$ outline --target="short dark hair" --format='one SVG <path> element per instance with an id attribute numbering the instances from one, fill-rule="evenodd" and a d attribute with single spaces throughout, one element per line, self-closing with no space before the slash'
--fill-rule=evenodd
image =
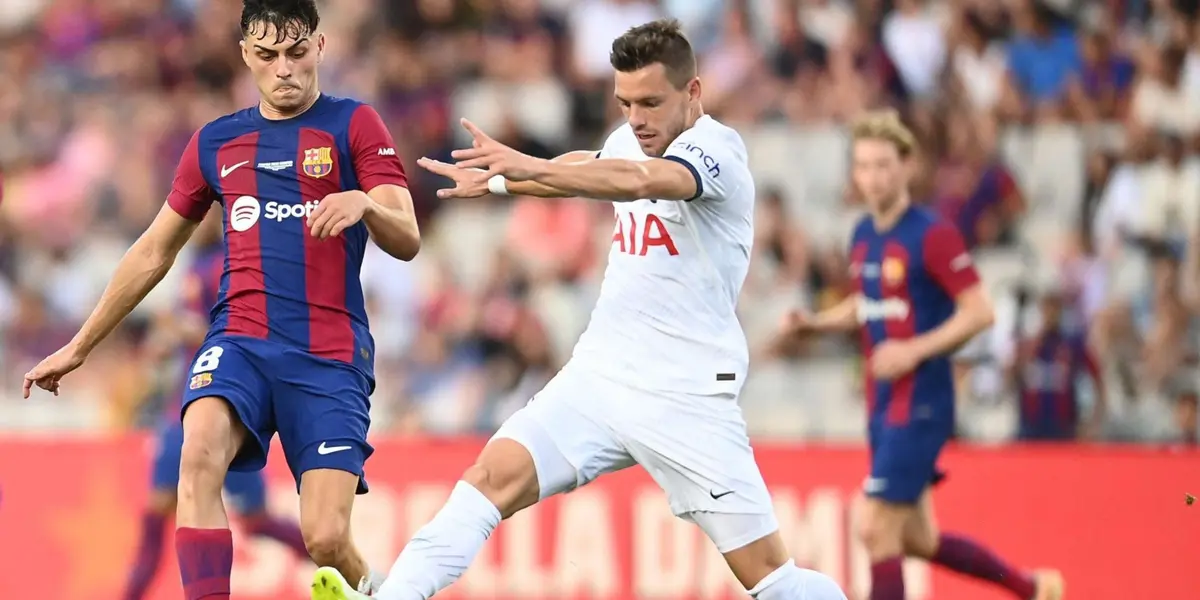
<path id="1" fill-rule="evenodd" d="M 276 44 L 290 38 L 302 38 L 315 32 L 319 24 L 320 19 L 315 0 L 244 0 L 240 26 L 244 38 L 255 34 L 260 40 L 265 37 L 270 25 L 276 28 Z"/>
<path id="2" fill-rule="evenodd" d="M 697 73 L 696 59 L 691 45 L 686 37 L 678 20 L 672 19 L 660 19 L 630 29 L 613 42 L 610 55 L 610 63 L 615 70 L 626 73 L 636 71 L 656 63 L 663 64 L 668 80 L 678 89 L 683 88 Z"/>

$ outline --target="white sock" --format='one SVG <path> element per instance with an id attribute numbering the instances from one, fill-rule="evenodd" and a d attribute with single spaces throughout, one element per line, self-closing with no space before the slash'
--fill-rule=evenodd
<path id="1" fill-rule="evenodd" d="M 797 567 L 793 560 L 789 561 L 761 580 L 753 589 L 749 590 L 749 595 L 757 600 L 846 600 L 846 595 L 831 578 L 819 572 Z"/>
<path id="2" fill-rule="evenodd" d="M 466 482 L 459 481 L 444 506 L 431 521 L 416 533 L 401 553 L 375 597 L 384 600 L 428 600 L 436 593 L 458 580 L 466 570 L 502 519 L 499 511 L 481 492 Z"/>

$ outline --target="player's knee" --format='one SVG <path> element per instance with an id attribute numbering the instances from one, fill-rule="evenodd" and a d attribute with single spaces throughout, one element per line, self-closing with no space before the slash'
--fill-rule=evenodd
<path id="1" fill-rule="evenodd" d="M 224 451 L 222 438 L 213 436 L 198 435 L 185 439 L 180 456 L 180 489 L 182 493 L 197 487 L 214 488 L 219 490 L 222 485 L 232 457 Z"/>
<path id="2" fill-rule="evenodd" d="M 184 432 L 180 463 L 180 480 L 217 477 L 222 481 L 245 436 L 245 430 L 227 402 L 220 398 L 210 397 L 199 399 L 189 405 L 183 420 Z"/>
<path id="3" fill-rule="evenodd" d="M 792 562 L 780 533 L 776 531 L 743 546 L 723 553 L 725 560 L 739 582 L 747 589 L 751 589 L 782 567 Z M 744 516 L 742 515 L 722 515 L 717 516 Z M 718 550 L 723 549 L 718 541 Z"/>
<path id="4" fill-rule="evenodd" d="M 938 534 L 932 527 L 920 526 L 916 526 L 905 529 L 903 537 L 905 555 L 927 559 L 931 558 L 936 554 L 938 546 Z"/>
<path id="5" fill-rule="evenodd" d="M 507 518 L 519 511 L 536 503 L 539 498 L 539 490 L 535 466 L 529 452 L 516 441 L 508 439 L 497 439 L 490 443 L 476 462 L 463 473 L 462 480 L 474 487 L 498 508 L 503 518 Z"/>
<path id="6" fill-rule="evenodd" d="M 856 535 L 871 554 L 889 554 L 893 552 L 898 553 L 902 548 L 903 521 L 898 508 L 874 499 L 868 499 L 856 528 Z"/>
<path id="7" fill-rule="evenodd" d="M 340 557 L 353 550 L 348 519 L 334 518 L 302 522 L 302 536 L 307 552 L 317 566 L 336 566 L 340 564 Z"/>

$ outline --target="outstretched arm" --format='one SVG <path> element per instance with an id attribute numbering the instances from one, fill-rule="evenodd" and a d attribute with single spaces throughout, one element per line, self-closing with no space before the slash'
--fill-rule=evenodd
<path id="1" fill-rule="evenodd" d="M 62 377 L 81 366 L 90 352 L 115 329 L 118 325 L 166 275 L 180 251 L 190 238 L 210 206 L 213 196 L 200 171 L 197 147 L 197 134 L 190 141 L 180 162 L 168 200 L 151 225 L 129 249 L 119 263 L 97 306 L 71 341 L 64 347 L 42 361 L 24 376 L 23 395 L 28 398 L 34 385 L 57 395 Z"/>
<path id="2" fill-rule="evenodd" d="M 509 181 L 499 174 L 488 178 L 484 169 L 465 168 L 424 157 L 417 160 L 419 166 L 435 174 L 451 180 L 456 185 L 452 188 L 442 189 L 437 192 L 438 197 L 443 199 L 462 198 L 476 198 L 490 193 L 498 195 L 520 195 L 547 198 L 565 198 L 574 197 L 572 193 L 534 181 Z M 599 153 L 591 150 L 581 150 L 566 153 L 550 160 L 555 163 L 579 163 L 594 160 Z"/>
<path id="3" fill-rule="evenodd" d="M 503 180 L 504 186 L 503 191 L 512 195 L 523 195 L 547 198 L 557 198 L 572 197 L 577 195 L 563 189 L 534 180 L 522 181 L 511 181 Z M 598 151 L 588 150 L 580 150 L 566 153 L 552 159 L 551 163 L 567 165 L 587 163 L 598 158 Z M 493 183 L 489 185 L 497 185 Z"/>
<path id="4" fill-rule="evenodd" d="M 663 158 L 636 160 L 597 158 L 569 162 L 538 159 L 519 152 L 495 140 L 464 118 L 461 124 L 473 135 L 473 148 L 456 150 L 452 153 L 459 169 L 481 169 L 486 171 L 478 175 L 478 180 L 487 181 L 497 176 L 503 176 L 502 181 L 531 181 L 575 196 L 615 201 L 632 201 L 647 198 L 666 200 L 691 200 L 700 196 L 704 190 L 699 169 L 687 157 L 668 155 Z M 720 164 L 715 163 L 703 168 L 714 170 L 713 178 L 719 176 Z"/>
<path id="5" fill-rule="evenodd" d="M 633 201 L 645 198 L 686 201 L 696 198 L 699 190 L 698 179 L 689 168 L 674 160 L 664 159 L 635 160 L 603 158 L 584 162 L 570 163 L 540 162 L 533 168 L 530 180 L 577 196 L 614 201 Z"/>

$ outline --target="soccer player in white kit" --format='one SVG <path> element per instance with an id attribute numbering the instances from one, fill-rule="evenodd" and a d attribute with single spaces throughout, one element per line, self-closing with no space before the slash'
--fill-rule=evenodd
<path id="1" fill-rule="evenodd" d="M 703 112 L 693 50 L 675 21 L 657 21 L 633 28 L 612 44 L 611 62 L 616 71 L 615 94 L 629 122 L 610 135 L 600 151 L 574 152 L 549 162 L 524 155 L 496 141 L 465 120 L 463 124 L 474 137 L 473 149 L 454 151 L 455 166 L 422 158 L 419 165 L 455 181 L 455 188 L 438 192 L 442 198 L 483 196 L 487 191 L 546 197 L 585 197 L 614 201 L 616 221 L 609 261 L 592 319 L 564 369 L 499 429 L 433 520 L 417 532 L 400 555 L 376 597 L 388 600 L 426 600 L 461 576 L 501 520 L 545 498 L 581 487 L 601 475 L 640 463 L 663 489 L 675 514 L 698 525 L 715 544 L 750 595 L 760 600 L 844 600 L 844 594 L 828 576 L 795 566 L 784 546 L 766 487 L 755 462 L 737 398 L 749 366 L 747 343 L 734 311 L 750 258 L 755 190 L 741 136 Z M 314 575 L 313 600 L 360 598 L 333 569 L 322 568 Z"/>

